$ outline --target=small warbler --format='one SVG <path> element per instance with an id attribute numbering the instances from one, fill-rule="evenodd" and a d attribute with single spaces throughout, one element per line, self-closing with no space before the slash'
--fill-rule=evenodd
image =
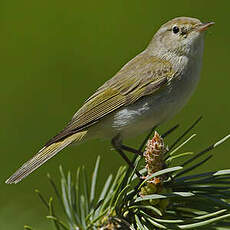
<path id="1" fill-rule="evenodd" d="M 9 184 L 16 183 L 20 181 L 64 148 L 74 143 L 78 143 L 93 138 L 109 138 L 119 144 L 123 138 L 141 133 L 168 120 L 180 110 L 186 103 L 192 94 L 198 84 L 202 61 L 204 41 L 204 31 L 215 23 L 212 22 L 204 23 L 195 18 L 183 17 L 178 17 L 163 24 L 153 37 L 146 49 L 130 61 L 113 77 L 102 85 L 92 96 L 88 98 L 81 108 L 75 113 L 72 119 L 62 131 L 47 142 L 43 148 L 31 159 L 24 164 L 5 182 Z"/>

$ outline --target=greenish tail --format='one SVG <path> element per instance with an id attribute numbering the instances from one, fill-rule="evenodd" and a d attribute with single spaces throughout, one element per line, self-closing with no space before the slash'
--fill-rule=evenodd
<path id="1" fill-rule="evenodd" d="M 83 131 L 71 135 L 71 136 L 65 138 L 64 140 L 56 142 L 46 147 L 46 146 L 39 151 L 35 156 L 24 164 L 8 179 L 7 179 L 5 183 L 10 184 L 14 183 L 16 184 L 17 183 L 26 177 L 35 170 L 55 155 L 60 151 L 69 145 L 73 142 L 77 142 L 82 140 L 82 138 L 86 135 L 87 131 Z"/>

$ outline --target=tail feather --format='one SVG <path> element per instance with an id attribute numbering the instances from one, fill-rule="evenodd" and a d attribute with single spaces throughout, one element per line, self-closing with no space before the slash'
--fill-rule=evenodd
<path id="1" fill-rule="evenodd" d="M 86 135 L 87 131 L 83 131 L 78 133 L 77 133 L 70 136 L 61 141 L 52 144 L 46 147 L 46 146 L 39 151 L 35 156 L 24 164 L 8 179 L 7 179 L 5 183 L 10 184 L 14 183 L 16 184 L 27 176 L 55 155 L 60 151 L 69 145 L 73 142 L 77 142 L 79 141 Z"/>

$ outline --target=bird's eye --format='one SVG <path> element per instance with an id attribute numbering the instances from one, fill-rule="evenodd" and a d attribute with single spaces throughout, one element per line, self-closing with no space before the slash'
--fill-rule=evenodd
<path id="1" fill-rule="evenodd" d="M 179 32 L 179 28 L 176 26 L 175 25 L 172 29 L 173 33 L 177 34 Z"/>

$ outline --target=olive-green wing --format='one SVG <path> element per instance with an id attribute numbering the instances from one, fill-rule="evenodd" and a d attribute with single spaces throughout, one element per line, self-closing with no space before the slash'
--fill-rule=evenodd
<path id="1" fill-rule="evenodd" d="M 133 103 L 143 96 L 149 95 L 154 93 L 165 86 L 173 75 L 172 68 L 169 62 L 161 60 L 152 56 L 150 56 L 143 52 L 128 63 L 112 78 L 96 91 L 75 114 L 70 122 L 63 131 L 49 141 L 47 145 L 58 141 L 72 134 L 85 129 L 98 121 L 107 115 L 113 112 L 123 106 L 129 105 Z"/>

